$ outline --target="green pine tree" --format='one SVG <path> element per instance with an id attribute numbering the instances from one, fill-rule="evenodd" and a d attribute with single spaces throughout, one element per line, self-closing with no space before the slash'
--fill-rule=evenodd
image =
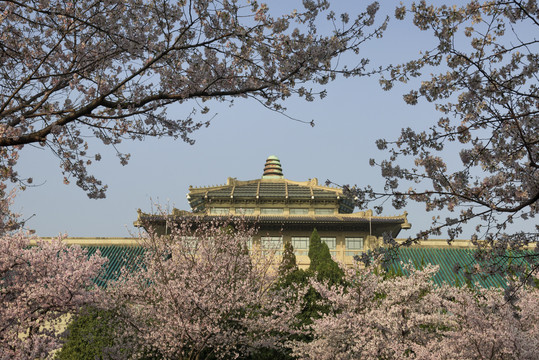
<path id="1" fill-rule="evenodd" d="M 343 284 L 344 272 L 332 258 L 328 247 L 326 243 L 321 241 L 321 239 L 316 229 L 314 229 L 310 237 L 309 250 L 308 254 L 310 261 L 309 271 L 315 275 L 319 281 L 329 281 L 330 285 Z"/>
<path id="2" fill-rule="evenodd" d="M 321 315 L 329 313 L 331 309 L 328 305 L 324 304 L 321 296 L 316 290 L 308 285 L 310 277 L 316 276 L 317 280 L 322 281 L 329 281 L 330 285 L 344 284 L 344 273 L 332 258 L 327 244 L 322 241 L 316 229 L 314 229 L 310 237 L 309 250 L 308 255 L 310 259 L 310 265 L 308 270 L 304 271 L 300 269 L 290 273 L 286 280 L 288 286 L 292 285 L 298 287 L 305 286 L 309 286 L 308 290 L 302 299 L 303 303 L 303 308 L 301 314 L 299 314 L 298 319 L 301 326 L 312 324 L 313 319 L 320 318 Z M 311 340 L 310 336 L 305 336 L 303 340 L 307 341 Z"/>
<path id="3" fill-rule="evenodd" d="M 290 240 L 284 242 L 284 249 L 281 262 L 278 269 L 279 275 L 279 280 L 277 284 L 277 288 L 288 288 L 294 286 L 296 289 L 303 286 L 306 286 L 308 279 L 306 272 L 303 270 L 298 268 L 295 255 L 293 246 Z"/>
<path id="4" fill-rule="evenodd" d="M 70 323 L 67 327 L 65 337 L 65 342 L 62 348 L 56 355 L 55 360 L 82 360 L 86 359 L 91 360 L 105 358 L 104 351 L 109 347 L 114 346 L 114 333 L 115 329 L 113 324 L 115 323 L 114 314 L 110 311 L 103 310 L 93 307 L 86 307 Z"/>
<path id="5" fill-rule="evenodd" d="M 290 240 L 285 240 L 281 263 L 279 267 L 279 273 L 282 277 L 298 269 L 296 261 L 296 257 L 294 253 L 294 249 L 292 244 Z"/>
<path id="6" fill-rule="evenodd" d="M 303 307 L 302 311 L 298 316 L 298 328 L 311 324 L 313 320 L 332 311 L 331 307 L 324 303 L 322 298 L 318 292 L 309 285 L 309 279 L 315 275 L 319 281 L 329 281 L 330 285 L 344 285 L 344 272 L 332 258 L 328 246 L 321 239 L 316 229 L 311 233 L 308 255 L 310 259 L 310 266 L 307 271 L 298 268 L 292 244 L 288 241 L 285 241 L 282 261 L 279 267 L 279 280 L 276 286 L 277 288 L 298 289 L 308 287 L 307 293 L 302 298 L 292 295 L 289 302 L 301 301 Z M 299 339 L 305 341 L 310 341 L 313 339 L 308 335 L 299 337 Z"/>

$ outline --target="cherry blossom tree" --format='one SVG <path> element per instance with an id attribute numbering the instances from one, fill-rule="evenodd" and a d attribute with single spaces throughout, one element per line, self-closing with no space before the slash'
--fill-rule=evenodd
<path id="1" fill-rule="evenodd" d="M 433 284 L 429 280 L 437 268 L 430 266 L 423 271 L 412 270 L 409 277 L 394 277 L 386 281 L 371 267 L 362 269 L 357 262 L 354 268 L 345 269 L 346 280 L 350 282 L 348 287 L 332 286 L 323 282 L 313 281 L 312 284 L 315 288 L 334 310 L 313 321 L 312 329 L 314 339 L 310 342 L 296 342 L 292 344 L 294 356 L 307 359 L 392 359 L 405 358 L 418 348 L 424 347 L 431 341 L 436 341 L 436 332 L 431 330 L 446 324 L 446 320 L 440 310 L 444 300 L 435 292 Z"/>
<path id="2" fill-rule="evenodd" d="M 425 49 L 418 58 L 392 68 L 380 81 L 384 89 L 389 90 L 398 82 L 421 80 L 419 87 L 404 95 L 404 100 L 412 106 L 422 100 L 432 102 L 441 113 L 440 119 L 428 119 L 429 128 L 405 128 L 396 141 L 378 140 L 377 144 L 380 149 L 389 151 L 389 158 L 382 161 L 371 160 L 371 165 L 380 167 L 382 175 L 386 180 L 384 188 L 346 186 L 347 193 L 357 198 L 357 204 L 362 207 L 373 202 L 377 211 L 383 211 L 383 201 L 390 199 L 396 208 L 403 208 L 410 201 L 423 202 L 427 211 L 438 212 L 445 209 L 451 214 L 444 218 L 435 213 L 431 228 L 422 230 L 411 242 L 446 232 L 450 240 L 463 234 L 463 224 L 472 222 L 476 228 L 472 238 L 476 243 L 494 250 L 494 257 L 503 258 L 508 248 L 519 249 L 538 242 L 539 227 L 532 223 L 529 231 L 507 230 L 514 221 L 532 222 L 538 210 L 539 192 L 539 123 L 537 101 L 539 97 L 538 79 L 539 69 L 539 43 L 535 35 L 539 27 L 539 13 L 537 1 L 480 1 L 472 0 L 460 6 L 430 5 L 423 1 L 396 8 L 395 17 L 402 20 L 409 15 L 418 29 L 431 32 L 438 45 L 433 49 Z M 527 258 L 531 271 L 538 270 L 538 250 L 534 255 Z M 498 264 L 490 262 L 489 269 L 493 270 Z"/>
<path id="3" fill-rule="evenodd" d="M 416 270 L 410 265 L 406 268 L 407 276 L 389 276 L 376 266 L 364 268 L 356 264 L 354 268 L 345 269 L 349 286 L 345 289 L 314 280 L 312 284 L 334 310 L 315 320 L 311 327 L 314 338 L 311 342 L 294 341 L 290 343 L 294 355 L 302 359 L 524 359 L 536 359 L 539 346 L 538 316 L 536 309 L 539 302 L 539 289 L 532 287 L 519 288 L 520 294 L 513 302 L 506 302 L 502 289 L 479 289 L 471 287 L 435 286 L 431 279 L 437 270 L 432 264 L 421 270 Z"/>
<path id="4" fill-rule="evenodd" d="M 106 186 L 87 172 L 87 166 L 101 159 L 101 154 L 89 151 L 87 137 L 94 136 L 107 145 L 114 146 L 121 163 L 127 164 L 130 155 L 119 152 L 117 146 L 123 139 L 142 140 L 149 136 L 158 137 L 168 136 L 192 143 L 190 133 L 210 122 L 206 117 L 194 115 L 208 113 L 209 107 L 200 104 L 208 100 L 222 101 L 248 97 L 256 99 L 264 106 L 279 112 L 285 111 L 282 102 L 293 94 L 312 102 L 316 96 L 324 97 L 323 85 L 338 75 L 359 76 L 364 74 L 368 59 L 355 60 L 352 67 L 336 66 L 336 58 L 345 53 L 358 53 L 360 46 L 370 38 L 381 36 L 386 24 L 373 26 L 378 4 L 373 3 L 355 17 L 331 13 L 328 0 L 305 0 L 289 14 L 274 17 L 266 4 L 244 0 L 210 1 L 151 1 L 129 0 L 91 1 L 30 0 L 32 1 L 0 1 L 0 135 L 0 154 L 3 180 L 23 181 L 13 168 L 23 145 L 35 144 L 47 148 L 59 158 L 66 184 L 72 176 L 91 198 L 104 198 Z M 174 103 L 183 104 L 190 109 L 184 117 L 166 114 L 166 106 Z M 330 22 L 331 33 L 321 35 L 317 28 L 323 22 Z"/>
<path id="5" fill-rule="evenodd" d="M 452 317 L 453 326 L 445 331 L 443 341 L 430 344 L 434 346 L 423 348 L 423 358 L 453 359 L 457 358 L 466 359 L 536 359 L 539 346 L 539 329 L 537 325 L 539 321 L 539 316 L 537 309 L 539 302 L 539 289 L 531 287 L 521 288 L 517 297 L 513 297 L 514 302 L 508 302 L 501 289 L 451 289 L 453 296 L 447 304 L 447 311 Z"/>
<path id="6" fill-rule="evenodd" d="M 0 182 L 0 236 L 7 232 L 17 230 L 22 224 L 20 219 L 20 215 L 11 211 L 10 207 L 13 203 L 16 191 L 15 189 L 7 190 L 7 184 Z"/>
<path id="7" fill-rule="evenodd" d="M 105 260 L 98 255 L 88 257 L 86 251 L 78 246 L 66 247 L 59 239 L 51 241 L 40 241 L 21 232 L 13 234 L 4 234 L 0 240 L 0 359 L 29 359 L 44 358 L 53 350 L 59 347 L 60 340 L 59 325 L 66 322 L 66 314 L 75 314 L 82 305 L 94 303 L 96 293 L 92 291 L 94 287 L 93 280 L 99 273 Z M 36 241 L 37 245 L 31 246 L 30 241 Z"/>
<path id="8" fill-rule="evenodd" d="M 250 255 L 248 245 L 255 231 L 238 221 L 221 223 L 187 222 L 169 225 L 172 234 L 164 236 L 151 235 L 142 241 L 146 249 L 143 267 L 140 271 L 125 274 L 116 284 L 109 287 L 110 303 L 119 315 L 120 329 L 118 349 L 133 348 L 145 356 L 161 356 L 165 358 L 197 359 L 212 358 L 232 358 L 255 354 L 259 351 L 283 349 L 283 340 L 293 332 L 292 325 L 299 310 L 299 305 L 293 306 L 285 301 L 290 297 L 286 289 L 276 290 L 274 284 L 278 276 L 273 256 L 253 248 Z"/>

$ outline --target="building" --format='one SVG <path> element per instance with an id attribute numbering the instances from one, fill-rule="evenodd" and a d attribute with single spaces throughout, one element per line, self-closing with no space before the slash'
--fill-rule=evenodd
<path id="1" fill-rule="evenodd" d="M 146 214 L 139 210 L 135 225 L 146 227 L 151 226 L 162 234 L 167 232 L 166 221 L 180 221 L 192 219 L 205 220 L 220 219 L 231 216 L 240 216 L 259 228 L 258 234 L 252 241 L 253 246 L 280 251 L 284 241 L 291 241 L 295 249 L 298 265 L 305 267 L 309 266 L 308 249 L 310 234 L 315 227 L 335 258 L 344 264 L 351 264 L 354 255 L 382 246 L 382 236 L 386 231 L 396 237 L 411 227 L 406 212 L 396 216 L 374 216 L 371 210 L 355 212 L 353 202 L 344 197 L 341 189 L 319 185 L 316 178 L 301 182 L 285 179 L 279 159 L 271 155 L 267 160 L 261 178 L 245 181 L 229 178 L 224 185 L 205 187 L 190 187 L 187 196 L 192 211 L 173 209 L 171 214 Z M 439 266 L 439 271 L 432 280 L 438 284 L 462 285 L 467 281 L 462 271 L 456 275 L 453 271 L 455 263 L 470 268 L 476 263 L 474 256 L 476 249 L 469 240 L 454 240 L 451 246 L 444 239 L 429 239 L 410 247 L 398 249 L 397 258 L 388 266 L 398 273 L 403 270 L 402 263 L 412 262 L 415 267 L 422 267 L 430 263 Z M 121 268 L 127 266 L 136 268 L 146 250 L 137 238 L 68 238 L 63 240 L 68 244 L 77 244 L 87 249 L 89 255 L 98 251 L 109 260 L 100 279 L 95 279 L 98 285 L 105 286 L 108 281 L 116 279 Z M 497 274 L 489 277 L 474 275 L 473 280 L 483 287 L 497 287 L 506 285 L 503 277 Z"/>
<path id="2" fill-rule="evenodd" d="M 285 241 L 291 241 L 296 253 L 298 266 L 305 267 L 309 265 L 308 251 L 310 234 L 316 228 L 322 239 L 328 246 L 333 256 L 342 263 L 351 264 L 355 255 L 380 246 L 384 232 L 397 237 L 402 229 L 411 229 L 406 212 L 397 216 L 374 216 L 372 210 L 354 212 L 354 202 L 344 196 L 342 189 L 320 185 L 316 178 L 301 182 L 290 180 L 284 177 L 280 160 L 275 156 L 270 156 L 266 161 L 262 177 L 258 179 L 243 181 L 228 177 L 226 184 L 208 187 L 190 187 L 187 196 L 191 208 L 191 212 L 174 209 L 171 214 L 149 215 L 140 211 L 135 225 L 147 228 L 151 227 L 161 233 L 167 233 L 167 221 L 182 221 L 187 219 L 212 220 L 230 216 L 239 216 L 258 228 L 258 234 L 252 241 L 253 246 L 258 246 L 263 249 L 281 250 Z"/>

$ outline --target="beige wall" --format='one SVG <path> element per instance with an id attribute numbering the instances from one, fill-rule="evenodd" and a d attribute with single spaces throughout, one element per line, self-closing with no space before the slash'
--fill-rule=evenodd
<path id="1" fill-rule="evenodd" d="M 457 239 L 452 241 L 451 245 L 448 244 L 447 239 L 430 239 L 428 240 L 423 240 L 418 244 L 413 246 L 416 248 L 473 248 L 474 246 L 470 240 Z M 396 239 L 397 243 L 401 243 L 407 240 L 406 239 Z"/>
<path id="2" fill-rule="evenodd" d="M 121 246 L 133 246 L 139 244 L 139 238 L 135 238 L 131 237 L 127 238 L 123 237 L 69 237 L 62 240 L 65 244 L 70 244 L 68 245 L 76 244 L 86 246 L 108 246 L 112 245 Z M 40 239 L 50 241 L 53 237 L 43 237 Z M 31 245 L 35 245 L 35 241 L 31 241 Z"/>
<path id="3" fill-rule="evenodd" d="M 353 255 L 378 247 L 381 243 L 381 239 L 377 239 L 375 236 L 371 236 L 367 233 L 357 232 L 319 231 L 320 237 L 336 237 L 336 249 L 330 249 L 331 254 L 335 260 L 348 265 L 353 263 Z M 291 241 L 291 237 L 310 237 L 311 233 L 310 231 L 288 231 L 284 234 L 278 231 L 269 231 L 267 232 L 261 232 L 256 235 L 253 240 L 254 246 L 256 249 L 260 244 L 260 238 L 266 236 L 283 236 L 283 243 L 286 241 Z M 363 238 L 363 251 L 351 251 L 346 249 L 346 237 L 359 237 Z M 303 268 L 307 268 L 310 263 L 308 256 L 308 249 L 301 250 L 295 249 L 297 265 Z"/>

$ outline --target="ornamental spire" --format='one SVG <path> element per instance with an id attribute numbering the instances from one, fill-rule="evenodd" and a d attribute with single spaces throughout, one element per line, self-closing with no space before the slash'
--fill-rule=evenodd
<path id="1" fill-rule="evenodd" d="M 281 165 L 279 158 L 273 155 L 272 155 L 267 158 L 264 169 L 264 172 L 262 178 L 284 178 Z"/>

